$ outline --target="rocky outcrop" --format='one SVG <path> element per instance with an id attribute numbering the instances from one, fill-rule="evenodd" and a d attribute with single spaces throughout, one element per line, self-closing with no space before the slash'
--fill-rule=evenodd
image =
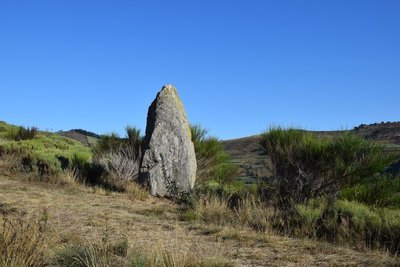
<path id="1" fill-rule="evenodd" d="M 194 146 L 191 140 L 191 133 L 189 123 L 182 103 L 175 88 L 171 85 L 165 85 L 159 93 L 149 108 L 147 120 L 146 134 L 144 146 L 144 152 L 141 165 L 139 178 L 141 182 L 147 185 L 150 189 L 152 195 L 163 197 L 179 197 L 180 194 L 187 193 L 194 187 L 197 166 L 196 161 Z"/>

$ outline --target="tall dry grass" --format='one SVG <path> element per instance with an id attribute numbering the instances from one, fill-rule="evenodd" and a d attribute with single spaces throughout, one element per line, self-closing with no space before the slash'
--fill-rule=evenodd
<path id="1" fill-rule="evenodd" d="M 223 259 L 222 251 L 217 244 L 207 248 L 193 247 L 193 244 L 186 243 L 183 239 L 178 239 L 176 235 L 166 236 L 157 241 L 143 240 L 129 240 L 125 238 L 113 240 L 103 232 L 103 236 L 98 236 L 90 240 L 90 242 L 85 241 L 79 244 L 65 246 L 57 251 L 51 262 L 53 264 L 57 266 L 96 267 L 98 266 L 103 267 L 109 266 L 122 267 L 128 266 L 137 267 L 173 267 L 222 266 L 233 266 L 231 263 Z"/>
<path id="2" fill-rule="evenodd" d="M 55 175 L 51 175 L 46 177 L 45 181 L 59 186 L 66 187 L 73 187 L 77 188 L 81 184 L 82 180 L 80 171 L 76 168 L 72 169 L 67 169 L 63 170 L 61 173 Z"/>
<path id="3" fill-rule="evenodd" d="M 10 267 L 33 266 L 31 267 L 42 266 L 46 262 L 44 253 L 48 246 L 49 233 L 44 228 L 44 221 L 32 221 L 20 215 L 10 215 L 4 214 L 0 219 L 0 266 Z"/>
<path id="4" fill-rule="evenodd" d="M 137 183 L 138 182 L 132 181 L 127 181 L 123 186 L 123 191 L 127 194 L 130 199 L 135 200 L 143 200 L 141 201 L 148 199 L 150 196 L 149 192 Z"/>
<path id="5" fill-rule="evenodd" d="M 223 197 L 213 194 L 209 194 L 196 202 L 193 209 L 187 211 L 187 217 L 194 216 L 196 220 L 197 218 L 207 223 L 217 225 L 237 225 L 243 227 L 247 227 L 261 232 L 272 231 L 272 227 L 277 217 L 276 211 L 272 208 L 267 206 L 258 198 L 251 195 L 242 199 L 233 207 L 228 198 Z"/>

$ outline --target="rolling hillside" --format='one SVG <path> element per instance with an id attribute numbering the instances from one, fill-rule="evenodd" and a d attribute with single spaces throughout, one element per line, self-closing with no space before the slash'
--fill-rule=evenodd
<path id="1" fill-rule="evenodd" d="M 258 177 L 267 177 L 271 176 L 271 162 L 268 155 L 263 151 L 259 144 L 260 142 L 260 135 L 253 136 L 223 141 L 224 149 L 231 155 L 232 161 L 240 166 L 240 179 L 248 183 L 252 183 L 256 181 Z M 368 140 L 374 141 L 385 145 L 388 152 L 400 152 L 400 122 L 395 122 L 391 123 L 378 123 L 367 125 L 361 125 L 351 130 L 343 131 L 315 131 L 316 135 L 322 138 L 329 138 L 348 132 L 352 132 Z M 393 165 L 393 172 L 397 174 L 400 167 L 400 161 Z"/>

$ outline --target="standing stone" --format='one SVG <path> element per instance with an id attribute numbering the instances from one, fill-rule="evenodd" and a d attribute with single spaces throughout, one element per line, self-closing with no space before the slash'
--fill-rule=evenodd
<path id="1" fill-rule="evenodd" d="M 172 85 L 165 85 L 159 93 L 149 108 L 148 112 L 144 150 L 140 171 L 140 180 L 149 187 L 152 195 L 163 197 L 179 197 L 180 194 L 189 192 L 194 186 L 197 166 L 194 148 L 191 138 L 191 131 L 185 110 L 176 90 Z"/>

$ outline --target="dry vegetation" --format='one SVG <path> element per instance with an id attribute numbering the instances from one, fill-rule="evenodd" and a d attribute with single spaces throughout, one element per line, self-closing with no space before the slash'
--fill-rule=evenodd
<path id="1" fill-rule="evenodd" d="M 363 247 L 351 248 L 339 247 L 331 244 L 304 239 L 294 239 L 276 235 L 267 228 L 255 230 L 250 222 L 268 225 L 268 222 L 258 222 L 251 203 L 244 203 L 238 211 L 233 212 L 216 198 L 211 198 L 208 203 L 199 204 L 195 211 L 203 219 L 190 222 L 181 220 L 182 213 L 180 207 L 170 201 L 149 197 L 145 200 L 132 200 L 127 193 L 111 192 L 99 187 L 88 187 L 78 184 L 66 183 L 62 186 L 48 183 L 29 182 L 24 175 L 0 176 L 1 230 L 1 266 L 39 266 L 43 265 L 58 266 L 300 266 L 318 265 L 322 266 L 343 265 L 392 265 L 400 262 L 394 256 L 378 250 L 372 251 Z M 19 251 L 30 251 L 26 255 Z"/>
<path id="2" fill-rule="evenodd" d="M 216 138 L 206 137 L 206 131 L 199 126 L 192 127 L 197 159 L 200 167 L 195 190 L 172 201 L 152 197 L 137 182 L 142 140 L 139 129 L 126 127 L 126 137 L 121 138 L 114 134 L 103 136 L 92 150 L 48 133 L 38 132 L 36 128 L 18 129 L 3 123 L 0 128 L 0 261 L 0 267 L 19 266 L 236 266 L 326 266 L 349 265 L 354 266 L 400 265 L 397 255 L 400 233 L 400 214 L 397 209 L 399 201 L 395 194 L 400 186 L 399 179 L 373 175 L 380 165 L 379 148 L 354 138 L 340 139 L 345 141 L 336 146 L 329 140 L 323 141 L 296 131 L 271 131 L 266 141 L 279 141 L 266 146 L 271 155 L 279 156 L 274 163 L 277 181 L 262 180 L 257 184 L 248 185 L 236 180 L 237 168 L 228 162 L 229 156 Z M 350 167 L 354 183 L 335 184 L 331 191 L 320 190 L 325 181 L 330 185 L 342 173 L 348 173 Z M 87 151 L 87 157 L 78 158 L 78 151 Z M 354 159 L 354 151 L 366 153 Z M 342 198 L 336 197 L 341 190 Z"/>

